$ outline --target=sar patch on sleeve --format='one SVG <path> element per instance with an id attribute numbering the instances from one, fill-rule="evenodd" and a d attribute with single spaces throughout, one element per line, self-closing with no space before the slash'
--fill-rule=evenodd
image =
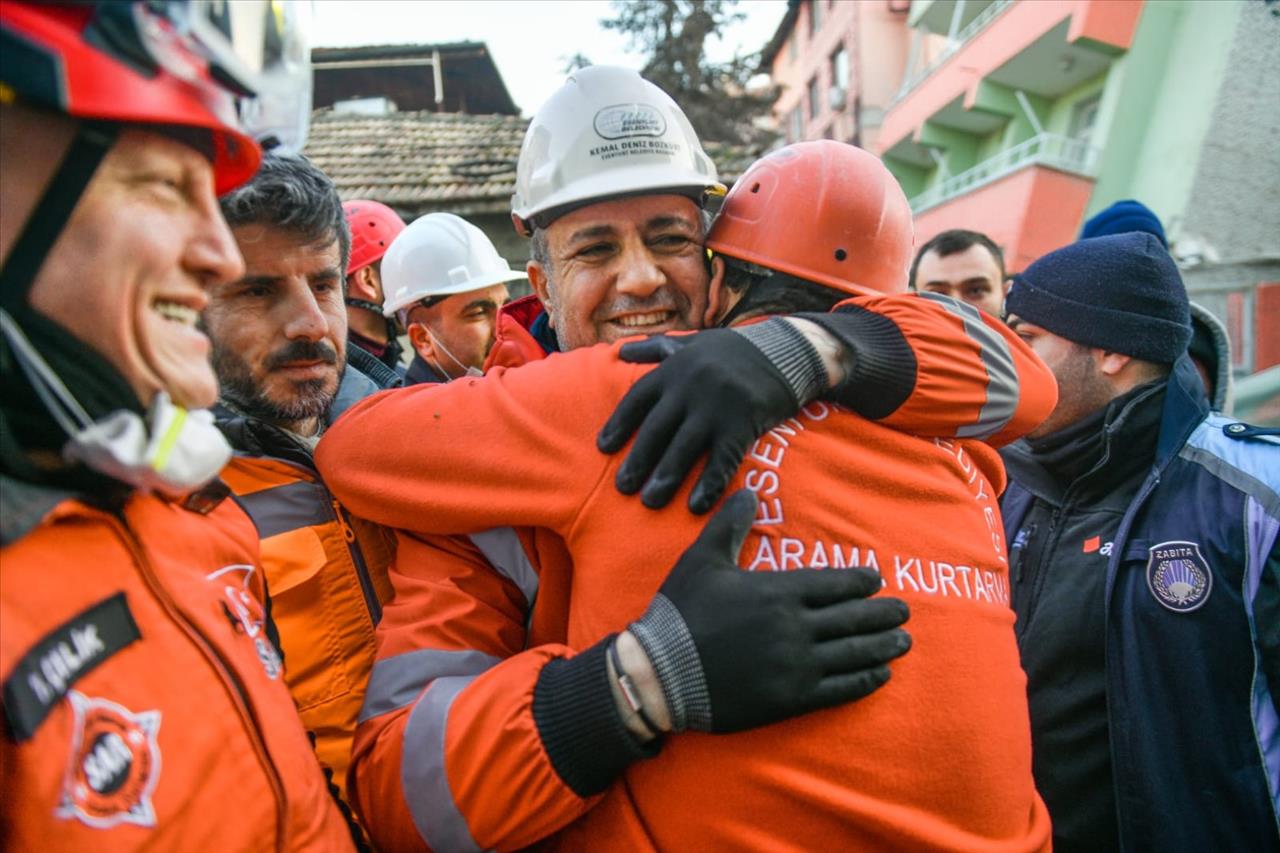
<path id="1" fill-rule="evenodd" d="M 61 818 L 75 818 L 94 828 L 104 829 L 123 823 L 152 828 L 156 819 L 152 798 L 160 774 L 160 751 L 156 740 L 162 714 L 157 710 L 134 713 L 114 702 L 85 696 L 74 689 L 68 697 L 75 715 L 74 740 L 56 815 Z"/>
<path id="2" fill-rule="evenodd" d="M 30 739 L 52 709 L 78 681 L 110 657 L 141 638 L 140 632 L 128 606 L 125 594 L 120 592 L 83 611 L 42 638 L 17 664 L 3 685 L 5 712 L 11 737 L 18 742 Z"/>

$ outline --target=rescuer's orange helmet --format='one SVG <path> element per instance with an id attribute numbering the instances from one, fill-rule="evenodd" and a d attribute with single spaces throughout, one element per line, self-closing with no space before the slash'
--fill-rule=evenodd
<path id="1" fill-rule="evenodd" d="M 719 253 L 854 295 L 905 293 L 913 246 L 913 230 L 910 206 L 898 182 L 876 156 L 854 146 L 829 139 L 791 144 L 757 161 L 734 183 L 706 240 L 707 248 Z"/>

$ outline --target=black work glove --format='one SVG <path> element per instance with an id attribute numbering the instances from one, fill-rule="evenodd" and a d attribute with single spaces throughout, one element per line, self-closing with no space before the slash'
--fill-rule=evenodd
<path id="1" fill-rule="evenodd" d="M 909 634 L 896 628 L 907 620 L 907 606 L 897 598 L 867 598 L 881 588 L 880 574 L 861 568 L 752 573 L 738 568 L 736 558 L 756 513 L 756 497 L 747 489 L 732 495 L 674 566 L 645 614 L 629 626 L 653 664 L 666 697 L 675 732 L 690 729 L 723 733 L 749 729 L 866 696 L 889 680 L 887 663 L 910 648 Z"/>
<path id="2" fill-rule="evenodd" d="M 768 429 L 792 415 L 826 388 L 827 374 L 816 351 L 798 330 L 778 318 L 738 329 L 714 329 L 691 335 L 652 338 L 622 346 L 620 354 L 625 361 L 636 363 L 663 362 L 631 388 L 600 431 L 597 443 L 603 453 L 617 453 L 639 428 L 634 445 L 616 474 L 616 487 L 626 495 L 640 491 L 642 502 L 655 509 L 668 504 L 694 465 L 706 454 L 707 464 L 691 494 L 688 507 L 695 513 L 706 513 L 720 497 L 752 443 Z"/>

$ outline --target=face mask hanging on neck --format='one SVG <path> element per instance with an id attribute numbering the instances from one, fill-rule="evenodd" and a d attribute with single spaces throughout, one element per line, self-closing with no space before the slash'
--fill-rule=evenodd
<path id="1" fill-rule="evenodd" d="M 158 392 L 145 418 L 133 412 L 120 409 L 94 422 L 33 346 L 7 312 L 0 309 L 0 326 L 22 369 L 46 407 L 70 437 L 63 449 L 63 456 L 134 487 L 174 499 L 193 492 L 213 479 L 231 457 L 231 448 L 214 424 L 213 414 L 206 410 L 189 411 L 173 403 L 165 392 Z"/>
<path id="2" fill-rule="evenodd" d="M 445 354 L 454 364 L 463 369 L 463 375 L 457 378 L 470 377 L 479 377 L 484 375 L 482 370 L 471 366 L 467 366 L 454 356 L 450 350 L 424 325 L 423 327 L 432 341 L 433 345 Z M 439 374 L 446 377 L 449 375 L 438 362 L 431 365 Z"/>

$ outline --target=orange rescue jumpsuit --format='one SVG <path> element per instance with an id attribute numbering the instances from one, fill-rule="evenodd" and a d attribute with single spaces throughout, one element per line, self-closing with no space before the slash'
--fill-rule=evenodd
<path id="1" fill-rule="evenodd" d="M 993 451 L 974 442 L 922 441 L 819 404 L 759 441 L 738 477 L 761 495 L 760 512 L 741 561 L 756 570 L 875 564 L 913 609 L 914 651 L 896 665 L 889 688 L 858 704 L 728 738 L 688 734 L 673 737 L 659 757 L 633 766 L 603 797 L 580 798 L 552 768 L 531 713 L 532 690 L 544 662 L 585 647 L 639 615 L 674 561 L 704 523 L 683 510 L 682 497 L 657 514 L 616 493 L 612 478 L 620 459 L 595 452 L 594 433 L 643 368 L 617 362 L 609 349 L 594 347 L 488 377 L 380 395 L 357 406 L 322 439 L 316 458 L 331 489 L 360 515 L 404 529 L 392 577 L 397 590 L 379 629 L 379 654 L 357 738 L 353 776 L 356 800 L 377 840 L 387 847 L 518 848 L 571 825 L 552 846 L 813 848 L 839 837 L 846 848 L 876 849 L 889 843 L 929 849 L 1038 849 L 1048 842 L 1048 819 L 1032 787 L 1024 689 L 1013 638 L 996 495 L 1004 476 Z M 980 347 L 959 331 L 960 320 L 910 296 L 866 299 L 902 325 L 922 366 L 916 394 L 887 420 L 918 431 L 964 428 L 986 402 Z M 1055 404 L 1052 377 L 1021 343 L 992 319 L 1020 380 L 1021 394 L 1007 431 L 1015 436 L 1037 424 Z"/>
<path id="2" fill-rule="evenodd" d="M 262 610 L 257 534 L 248 518 L 228 499 L 204 516 L 151 496 L 133 494 L 117 514 L 5 478 L 6 524 L 25 514 L 27 526 L 0 553 L 0 676 L 3 680 L 6 735 L 0 748 L 1 801 L 0 847 L 16 850 L 68 851 L 163 850 L 350 851 L 351 834 L 330 796 L 281 675 L 279 657 L 267 637 Z"/>

